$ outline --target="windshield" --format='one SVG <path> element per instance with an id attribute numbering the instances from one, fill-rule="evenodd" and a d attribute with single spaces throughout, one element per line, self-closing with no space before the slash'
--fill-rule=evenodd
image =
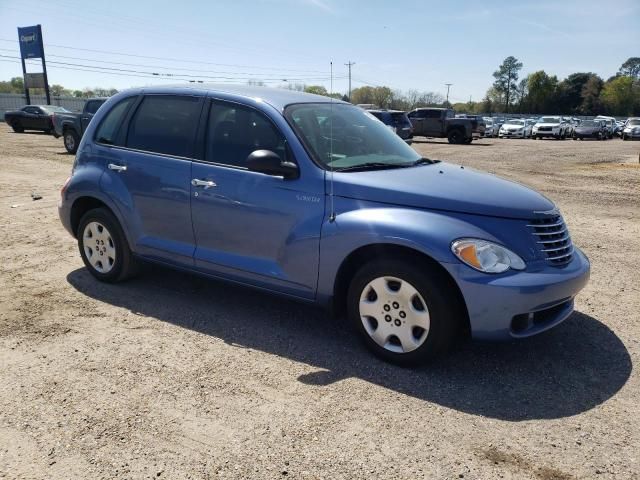
<path id="1" fill-rule="evenodd" d="M 42 109 L 48 112 L 67 113 L 71 113 L 71 112 L 63 107 L 47 105 L 48 106 L 41 106 Z"/>
<path id="2" fill-rule="evenodd" d="M 337 170 L 368 164 L 378 164 L 382 167 L 407 166 L 421 159 L 421 156 L 392 131 L 369 113 L 353 105 L 320 103 L 291 104 L 285 111 L 285 116 L 318 164 L 324 167 Z"/>
<path id="3" fill-rule="evenodd" d="M 635 126 L 640 125 L 640 119 L 633 119 L 628 121 L 627 126 Z"/>
<path id="4" fill-rule="evenodd" d="M 539 123 L 561 123 L 560 118 L 558 117 L 541 117 L 539 121 Z"/>
<path id="5" fill-rule="evenodd" d="M 512 125 L 520 125 L 520 126 L 524 125 L 524 121 L 520 120 L 511 120 L 507 122 L 507 124 Z"/>

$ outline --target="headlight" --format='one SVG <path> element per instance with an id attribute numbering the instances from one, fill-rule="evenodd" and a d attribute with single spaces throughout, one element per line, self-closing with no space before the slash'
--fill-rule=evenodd
<path id="1" fill-rule="evenodd" d="M 525 263 L 519 256 L 506 248 L 495 243 L 479 239 L 465 238 L 454 241 L 451 246 L 452 251 L 462 262 L 475 269 L 485 273 L 501 273 L 510 269 L 521 270 L 525 269 Z"/>

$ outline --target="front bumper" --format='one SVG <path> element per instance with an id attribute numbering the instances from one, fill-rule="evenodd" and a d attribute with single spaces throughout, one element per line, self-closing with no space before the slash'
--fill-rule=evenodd
<path id="1" fill-rule="evenodd" d="M 543 131 L 537 130 L 532 133 L 533 136 L 542 137 L 552 137 L 556 138 L 561 136 L 561 132 L 559 130 L 551 131 Z"/>
<path id="2" fill-rule="evenodd" d="M 483 340 L 504 340 L 527 337 L 540 333 L 557 325 L 566 319 L 573 311 L 573 299 L 588 281 L 590 273 L 590 264 L 585 255 L 576 246 L 573 260 L 568 264 L 560 268 L 546 265 L 539 270 L 516 272 L 500 275 L 484 274 L 462 264 L 442 264 L 456 281 L 465 300 L 469 316 L 472 338 Z"/>
<path id="3" fill-rule="evenodd" d="M 499 137 L 502 138 L 504 137 L 509 138 L 524 138 L 525 134 L 524 130 L 520 131 L 503 130 L 499 132 Z"/>

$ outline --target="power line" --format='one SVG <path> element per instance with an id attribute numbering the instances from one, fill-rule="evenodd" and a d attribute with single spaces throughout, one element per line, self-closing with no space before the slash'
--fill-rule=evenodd
<path id="1" fill-rule="evenodd" d="M 104 67 L 77 63 L 54 61 L 52 60 L 47 63 L 54 65 L 60 65 L 70 67 L 90 68 L 101 73 L 110 72 L 124 73 L 141 74 L 153 77 L 159 77 L 180 78 L 189 80 L 194 79 L 202 79 L 218 81 L 221 80 L 227 80 L 246 81 L 250 80 L 263 81 L 288 81 L 288 78 L 276 77 L 271 78 L 267 77 L 233 77 L 223 76 L 195 75 L 174 73 L 145 71 L 110 67 Z M 329 80 L 329 77 L 308 77 L 306 78 L 296 78 L 291 80 L 301 81 L 303 80 L 312 81 L 324 81 Z M 0 55 L 3 58 L 19 60 L 19 57 Z"/>
<path id="2" fill-rule="evenodd" d="M 232 64 L 218 63 L 199 60 L 192 60 L 167 57 L 160 57 L 127 53 L 103 50 L 92 49 L 62 45 L 51 44 L 47 44 L 44 46 L 50 47 L 104 54 L 129 57 L 151 59 L 155 60 L 179 62 L 179 63 L 202 64 L 221 66 L 236 68 L 247 68 L 265 70 L 273 70 L 282 72 L 323 73 L 327 73 L 320 70 L 312 70 L 294 69 L 270 67 L 265 67 L 250 65 Z M 0 41 L 14 43 L 17 41 L 4 38 L 0 38 Z"/>
<path id="3" fill-rule="evenodd" d="M 204 73 L 257 76 L 262 75 L 267 75 L 267 73 L 238 72 L 228 71 L 202 70 L 198 69 L 180 68 L 176 68 L 168 66 L 158 65 L 141 64 L 122 62 L 99 60 L 84 57 L 80 57 L 52 54 L 47 54 L 48 57 L 86 61 L 96 63 L 138 67 L 187 72 Z M 291 75 L 282 73 L 284 74 L 282 76 L 287 78 L 287 80 L 297 80 L 299 77 L 302 81 L 310 78 L 304 75 L 299 74 Z M 0 51 L 10 52 L 19 55 L 19 53 L 13 49 L 0 48 Z"/>

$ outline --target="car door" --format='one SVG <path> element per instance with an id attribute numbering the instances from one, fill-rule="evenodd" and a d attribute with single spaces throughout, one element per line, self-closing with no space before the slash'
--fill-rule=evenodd
<path id="1" fill-rule="evenodd" d="M 425 125 L 424 125 L 426 114 L 425 110 L 415 110 L 407 114 L 414 129 L 414 133 L 421 136 L 425 135 Z"/>
<path id="2" fill-rule="evenodd" d="M 289 130 L 283 135 L 284 120 L 280 118 L 281 125 L 258 109 L 247 105 L 214 99 L 205 108 L 206 125 L 201 134 L 202 154 L 193 162 L 191 196 L 193 228 L 196 240 L 195 266 L 202 271 L 241 282 L 309 299 L 314 298 L 317 282 L 320 232 L 324 211 L 324 179 L 301 175 L 299 179 L 290 179 L 249 171 L 246 167 L 246 158 L 255 150 L 271 150 L 287 161 L 296 162 L 288 143 L 295 139 Z"/>
<path id="3" fill-rule="evenodd" d="M 101 180 L 101 187 L 116 203 L 125 219 L 128 232 L 136 253 L 154 259 L 180 265 L 192 266 L 195 243 L 191 221 L 190 198 L 191 160 L 194 142 L 203 102 L 203 97 L 188 95 L 162 95 L 150 94 L 137 99 L 130 110 L 114 145 L 108 138 L 104 139 L 101 130 L 106 118 L 96 132 L 96 155 L 107 165 Z"/>
<path id="4" fill-rule="evenodd" d="M 86 108 L 83 111 L 80 118 L 81 122 L 81 132 L 79 133 L 84 133 L 91 120 L 99 108 L 104 102 L 100 100 L 91 100 L 87 102 Z"/>
<path id="5" fill-rule="evenodd" d="M 425 110 L 424 128 L 425 136 L 437 136 L 441 135 L 444 130 L 444 120 L 442 112 L 438 110 Z"/>
<path id="6" fill-rule="evenodd" d="M 22 109 L 23 113 L 21 120 L 22 126 L 27 129 L 37 129 L 41 128 L 39 118 L 41 111 L 38 107 L 31 106 L 27 106 Z"/>

